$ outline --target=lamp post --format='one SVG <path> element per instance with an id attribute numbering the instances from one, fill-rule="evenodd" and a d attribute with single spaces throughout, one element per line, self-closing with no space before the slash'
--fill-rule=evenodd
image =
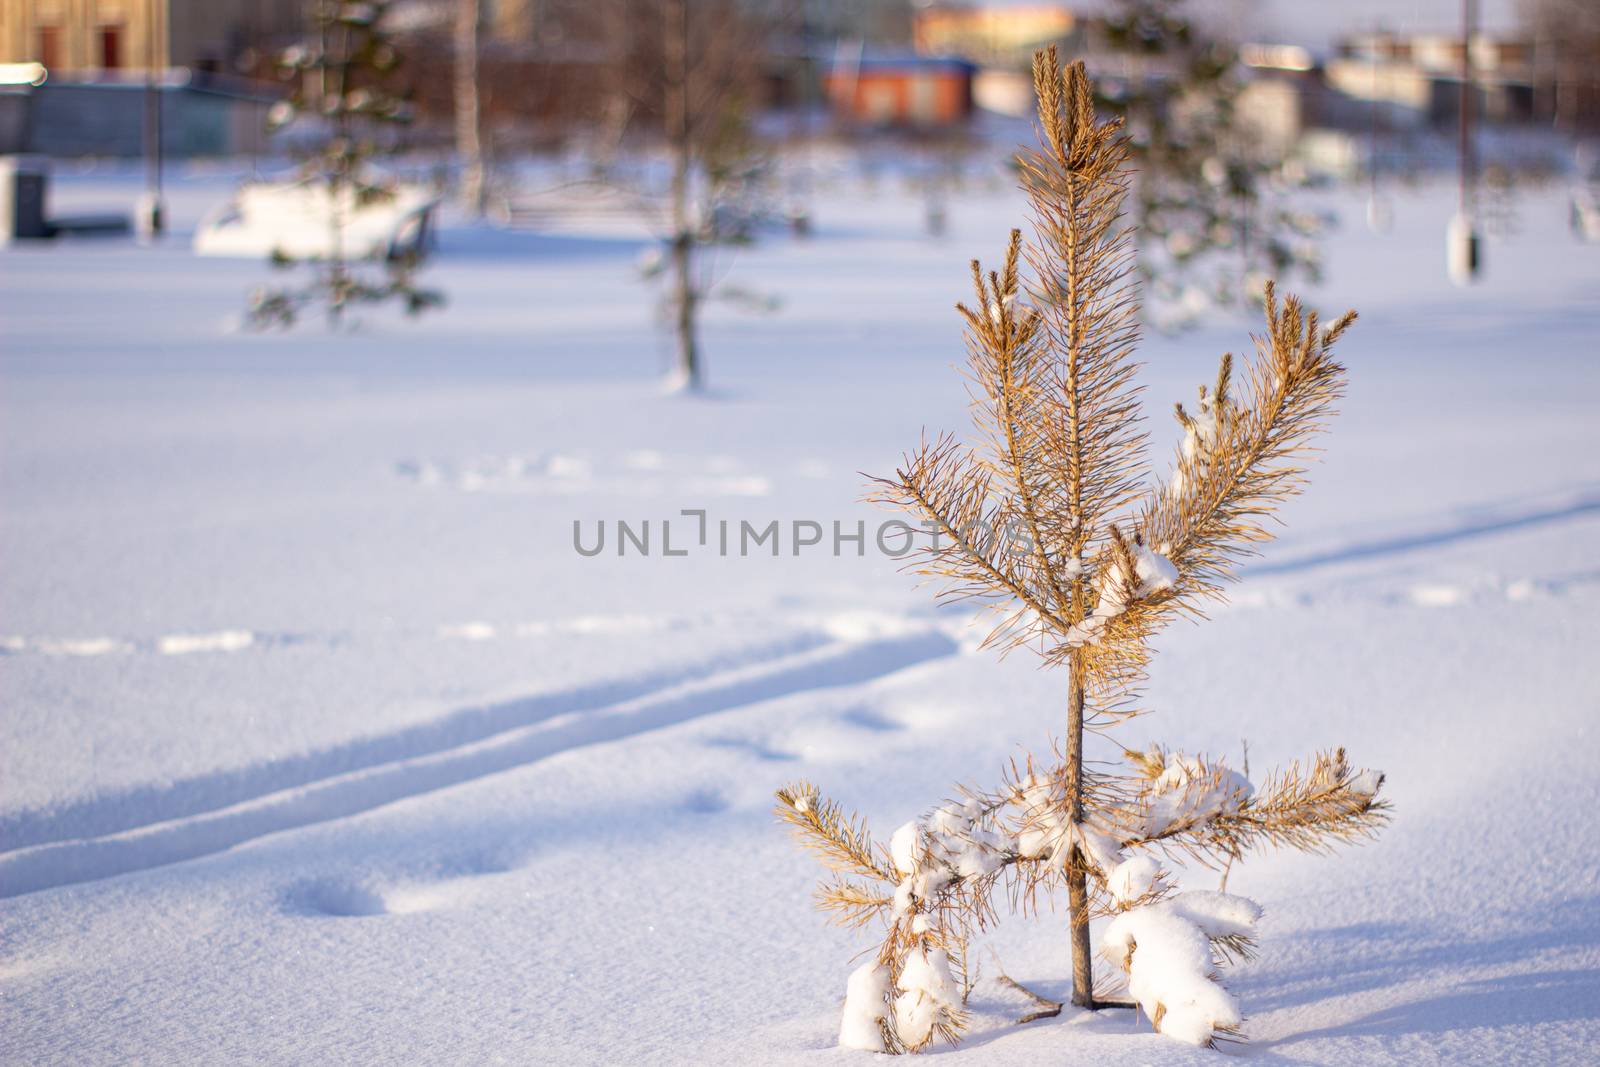
<path id="1" fill-rule="evenodd" d="M 140 236 L 149 241 L 160 237 L 165 228 L 164 210 L 162 200 L 162 114 L 160 78 L 162 54 L 159 42 L 165 22 L 162 13 L 165 0 L 149 0 L 149 17 L 147 23 L 147 54 L 145 87 L 144 140 L 143 150 L 146 162 L 146 189 L 138 204 L 136 212 L 136 226 Z"/>
<path id="2" fill-rule="evenodd" d="M 1469 285 L 1477 278 L 1482 264 L 1482 246 L 1473 215 L 1476 164 L 1471 126 L 1472 106 L 1472 40 L 1476 19 L 1476 0 L 1462 0 L 1462 43 L 1458 117 L 1459 193 L 1458 211 L 1451 221 L 1447 231 L 1447 265 L 1450 278 L 1458 285 Z"/>

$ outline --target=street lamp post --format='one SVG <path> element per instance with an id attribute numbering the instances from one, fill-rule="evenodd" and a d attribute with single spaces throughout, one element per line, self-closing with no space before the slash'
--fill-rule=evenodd
<path id="1" fill-rule="evenodd" d="M 1478 277 L 1482 263 L 1482 247 L 1474 217 L 1474 191 L 1476 164 L 1471 125 L 1472 111 L 1472 39 L 1476 21 L 1476 0 L 1462 0 L 1462 39 L 1458 118 L 1459 194 L 1458 210 L 1447 230 L 1447 265 L 1450 277 L 1457 285 L 1469 285 Z"/>
<path id="2" fill-rule="evenodd" d="M 164 233 L 165 225 L 162 191 L 163 149 L 160 73 L 162 56 L 159 41 L 166 21 L 162 18 L 163 0 L 150 0 L 147 39 L 143 150 L 146 162 L 146 191 L 140 199 L 136 213 L 136 223 L 139 234 L 150 241 Z"/>

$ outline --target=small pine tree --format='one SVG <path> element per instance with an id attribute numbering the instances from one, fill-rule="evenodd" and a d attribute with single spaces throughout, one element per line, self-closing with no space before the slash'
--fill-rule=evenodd
<path id="1" fill-rule="evenodd" d="M 1133 355 L 1139 332 L 1132 232 L 1122 219 L 1130 153 L 1120 120 L 1097 123 L 1091 87 L 1080 62 L 1062 72 L 1053 48 L 1034 57 L 1043 144 L 1020 160 L 1036 232 L 1030 242 L 1013 230 L 1002 270 L 986 273 L 972 263 L 975 304 L 962 306 L 981 446 L 967 449 L 946 435 L 917 449 L 892 477 L 876 481 L 875 499 L 910 512 L 940 534 L 911 567 L 943 583 L 942 596 L 985 601 L 1000 613 L 987 643 L 1005 649 L 1028 647 L 1067 675 L 1066 731 L 1053 764 L 1013 766 L 1006 783 L 991 792 L 971 792 L 896 831 L 887 846 L 875 845 L 863 824 L 805 782 L 779 791 L 777 813 L 837 874 L 819 890 L 819 905 L 849 926 L 883 923 L 880 950 L 850 978 L 841 1044 L 890 1052 L 921 1050 L 937 1035 L 955 1041 L 965 1025 L 966 952 L 970 936 L 994 920 L 996 891 L 1025 908 L 1064 886 L 1069 906 L 1074 1005 L 1097 1007 L 1088 922 L 1112 915 L 1101 951 L 1125 972 L 1127 990 L 1162 1033 L 1201 1045 L 1238 1034 L 1240 1010 L 1216 977 L 1219 963 L 1251 951 L 1258 906 L 1225 893 L 1178 892 L 1159 858 L 1186 856 L 1223 866 L 1263 843 L 1316 851 L 1373 833 L 1387 818 L 1379 773 L 1352 769 L 1339 749 L 1272 775 L 1258 788 L 1222 761 L 1155 748 L 1126 750 L 1127 774 L 1097 770 L 1085 761 L 1085 733 L 1110 730 L 1129 716 L 1158 628 L 1220 596 L 1238 560 L 1271 536 L 1265 524 L 1279 503 L 1302 489 L 1306 451 L 1342 393 L 1345 373 L 1329 351 L 1355 317 L 1349 312 L 1325 329 L 1295 301 L 1266 292 L 1267 331 L 1239 375 L 1228 355 L 1194 409 L 1175 408 L 1184 436 L 1168 478 L 1149 484 Z"/>
<path id="2" fill-rule="evenodd" d="M 383 258 L 381 278 L 368 277 L 350 258 L 343 241 L 351 217 L 363 209 L 394 199 L 397 184 L 372 166 L 373 160 L 397 150 L 393 133 L 412 122 L 412 110 L 404 89 L 397 83 L 402 57 L 382 24 L 391 0 L 313 0 L 308 9 L 309 39 L 284 51 L 276 61 L 282 78 L 294 80 L 292 95 L 269 110 L 268 131 L 282 130 L 296 124 L 312 127 L 298 152 L 301 157 L 299 182 L 319 212 L 326 210 L 330 232 L 330 253 L 307 262 L 313 271 L 313 280 L 299 287 L 264 287 L 253 293 L 248 322 L 257 327 L 293 325 L 303 307 L 325 303 L 330 326 L 338 328 L 350 306 L 398 300 L 410 315 L 442 304 L 441 294 L 418 287 L 413 280 L 425 250 L 420 240 Z M 275 250 L 272 264 L 285 270 L 299 261 Z"/>

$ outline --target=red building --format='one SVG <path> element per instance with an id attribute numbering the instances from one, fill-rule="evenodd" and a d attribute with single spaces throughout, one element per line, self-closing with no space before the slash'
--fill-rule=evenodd
<path id="1" fill-rule="evenodd" d="M 824 77 L 825 90 L 836 116 L 844 122 L 863 125 L 929 128 L 956 125 L 971 116 L 974 64 L 955 58 L 910 56 L 902 57 L 866 57 L 837 59 Z"/>

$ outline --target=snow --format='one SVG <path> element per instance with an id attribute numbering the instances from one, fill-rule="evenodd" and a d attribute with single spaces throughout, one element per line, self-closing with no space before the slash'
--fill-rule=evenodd
<path id="1" fill-rule="evenodd" d="M 1246 898 L 1218 892 L 1190 891 L 1165 900 L 1129 909 L 1112 919 L 1105 931 L 1101 952 L 1128 972 L 1128 991 L 1161 1033 L 1192 1045 L 1209 1045 L 1218 1034 L 1239 1027 L 1243 1018 L 1238 1002 L 1220 983 L 1210 938 L 1253 937 L 1262 908 Z"/>
<path id="2" fill-rule="evenodd" d="M 886 1015 L 890 974 L 887 967 L 868 961 L 851 973 L 847 986 L 846 1000 L 840 1024 L 839 1044 L 847 1048 L 868 1051 L 883 1052 L 885 1048 L 880 1022 Z"/>
<path id="3" fill-rule="evenodd" d="M 1112 867 L 1106 875 L 1105 883 L 1108 890 L 1119 904 L 1131 903 L 1148 894 L 1156 888 L 1158 879 L 1162 873 L 1160 865 L 1153 857 L 1145 854 L 1138 854 Z"/>
<path id="4" fill-rule="evenodd" d="M 1094 612 L 1070 628 L 1064 642 L 1075 647 L 1095 641 L 1110 621 L 1125 612 L 1131 600 L 1138 600 L 1172 588 L 1178 580 L 1177 568 L 1164 556 L 1141 544 L 1129 545 L 1137 581 L 1131 582 L 1124 574 L 1122 562 L 1114 559 L 1107 564 L 1102 574 L 1098 598 Z"/>
<path id="5" fill-rule="evenodd" d="M 1215 397 L 1202 391 L 1194 409 L 1185 411 L 1180 462 L 1173 471 L 1168 487 L 1169 494 L 1175 498 L 1185 493 L 1190 476 L 1203 477 L 1209 468 L 1211 453 L 1215 446 L 1219 429 Z"/>
<path id="6" fill-rule="evenodd" d="M 1251 899 L 1216 891 L 1190 890 L 1163 902 L 1163 907 L 1197 926 L 1209 937 L 1254 936 L 1256 925 L 1262 914 L 1262 908 Z"/>
<path id="7" fill-rule="evenodd" d="M 1160 903 L 1126 911 L 1114 918 L 1105 930 L 1103 952 L 1127 968 L 1129 993 L 1163 1034 L 1192 1045 L 1208 1045 L 1220 1030 L 1237 1027 L 1243 1019 L 1236 999 L 1215 979 L 1211 943 L 1198 925 Z"/>
<path id="8" fill-rule="evenodd" d="M 1133 815 L 1136 828 L 1145 836 L 1154 836 L 1179 823 L 1206 820 L 1217 814 L 1230 813 L 1254 794 L 1254 787 L 1243 775 L 1223 764 L 1180 753 L 1168 753 L 1163 771 L 1151 784 Z"/>
<path id="9" fill-rule="evenodd" d="M 211 651 L 234 652 L 248 648 L 254 641 L 254 635 L 248 631 L 238 630 L 225 630 L 216 633 L 202 634 L 180 634 L 161 636 L 157 641 L 157 652 L 166 655 L 177 655 Z"/>
<path id="10" fill-rule="evenodd" d="M 373 258 L 405 244 L 423 216 L 434 209 L 439 197 L 425 187 L 407 184 L 397 187 L 390 198 L 362 205 L 354 188 L 346 191 L 337 203 L 328 188 L 296 182 L 244 185 L 226 206 L 213 212 L 196 230 L 192 244 L 198 256 L 245 257 L 257 261 L 276 253 L 295 259 L 325 259 L 339 251 L 352 260 Z"/>
<path id="11" fill-rule="evenodd" d="M 942 947 L 908 951 L 895 985 L 901 991 L 894 999 L 896 1033 L 909 1047 L 919 1047 L 928 1041 L 934 1027 L 945 1013 L 959 1009 L 959 989 L 950 969 L 948 954 Z"/>
<path id="12" fill-rule="evenodd" d="M 901 874 L 910 875 L 916 873 L 921 866 L 922 843 L 921 839 L 922 831 L 920 824 L 915 820 L 902 824 L 893 834 L 890 841 L 890 853 L 896 868 Z"/>
<path id="13" fill-rule="evenodd" d="M 1137 581 L 1132 583 L 1134 599 L 1141 599 L 1172 588 L 1178 580 L 1177 568 L 1166 557 L 1142 545 L 1134 545 L 1130 547 Z M 1124 590 L 1128 582 L 1120 562 L 1113 560 L 1106 568 L 1099 602 L 1096 610 L 1096 614 L 1115 615 L 1125 609 Z"/>
<path id="14" fill-rule="evenodd" d="M 923 205 L 886 178 L 875 197 L 841 180 L 815 202 L 810 241 L 774 237 L 717 267 L 786 301 L 776 318 L 707 313 L 707 397 L 662 398 L 653 290 L 631 268 L 650 235 L 576 213 L 540 235 L 447 225 L 427 282 L 449 293 L 448 309 L 410 324 L 377 312 L 356 333 L 229 334 L 265 264 L 193 257 L 187 238 L 246 168 L 199 164 L 170 177 L 174 239 L 154 248 L 83 240 L 0 251 L 0 894 L 0 1061 L 18 1062 L 842 1063 L 840 995 L 873 934 L 828 926 L 809 904 L 819 867 L 773 824 L 772 789 L 802 777 L 870 820 L 877 842 L 962 784 L 992 787 L 1012 758 L 1045 754 L 1064 722 L 1065 682 L 1026 658 L 968 651 L 965 611 L 941 609 L 874 551 L 724 558 L 712 546 L 684 558 L 578 557 L 571 523 L 671 518 L 704 507 L 710 520 L 877 522 L 854 472 L 885 473 L 926 428 L 965 429 L 961 325 L 950 304 L 969 297 L 968 258 L 998 256 L 1021 200 L 976 184 L 950 197 L 946 237 L 923 237 Z M 1376 841 L 1327 856 L 1257 853 L 1232 866 L 1228 887 L 1262 903 L 1258 959 L 1224 968 L 1245 1018 L 1246 1058 L 1313 1064 L 1583 1064 L 1600 1042 L 1600 734 L 1595 727 L 1600 458 L 1597 252 L 1571 241 L 1559 191 L 1519 191 L 1514 232 L 1487 239 L 1484 281 L 1463 292 L 1443 275 L 1451 186 L 1400 191 L 1391 234 L 1363 230 L 1364 195 L 1327 194 L 1343 218 L 1315 304 L 1363 313 L 1340 347 L 1352 385 L 1311 484 L 1228 602 L 1163 634 L 1139 717 L 1113 731 L 1115 742 L 1231 754 L 1248 738 L 1252 776 L 1334 744 L 1386 774 L 1398 818 Z M 1121 1012 L 1073 1013 L 1022 1026 L 990 963 L 1054 1000 L 1069 989 L 1064 911 L 1002 918 L 974 947 L 973 1030 L 952 1063 L 1219 1063 Z M 1214 314 L 1192 335 L 1146 338 L 1140 350 L 1158 468 L 1182 432 L 1163 412 L 1245 343 L 1251 319 Z M 139 190 L 139 171 L 61 169 L 52 194 L 59 211 L 125 206 Z M 1172 866 L 1176 890 L 1214 889 L 1216 872 Z M 250 634 L 170 656 L 163 639 Z M 1120 760 L 1116 744 L 1095 738 L 1095 759 Z"/>
<path id="15" fill-rule="evenodd" d="M 1368 769 L 1359 772 L 1350 779 L 1349 788 L 1352 792 L 1367 796 L 1376 795 L 1380 785 L 1385 781 L 1385 776 L 1380 772 Z"/>

